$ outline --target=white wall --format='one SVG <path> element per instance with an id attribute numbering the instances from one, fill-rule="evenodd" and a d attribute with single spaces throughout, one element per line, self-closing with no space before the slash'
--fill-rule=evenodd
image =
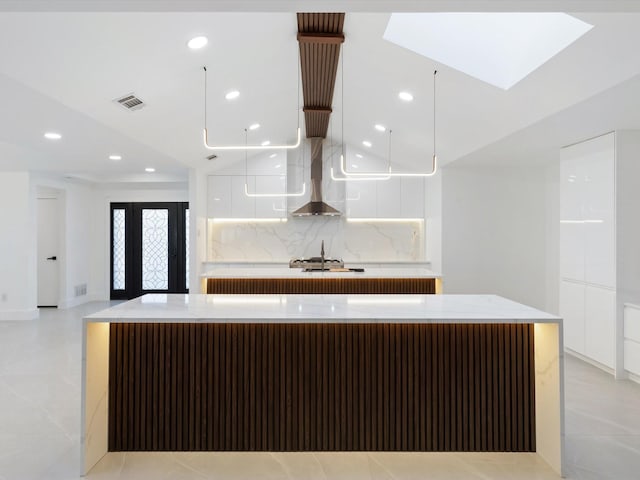
<path id="1" fill-rule="evenodd" d="M 557 287 L 557 277 L 549 279 L 548 245 L 551 241 L 549 230 L 548 173 L 545 167 L 509 168 L 500 167 L 478 168 L 453 167 L 442 169 L 442 240 L 443 258 L 442 273 L 445 293 L 480 293 L 497 294 L 537 308 L 548 309 L 550 286 L 548 282 L 553 281 Z"/>
<path id="2" fill-rule="evenodd" d="M 0 320 L 20 320 L 37 318 L 38 312 L 36 305 L 36 248 L 35 223 L 35 203 L 33 199 L 29 172 L 5 172 L 0 174 L 0 223 L 2 230 L 0 237 Z"/>
<path id="3" fill-rule="evenodd" d="M 546 213 L 545 223 L 546 239 L 546 280 L 545 311 L 559 316 L 560 262 L 560 172 L 559 151 L 558 156 L 551 161 L 544 169 L 546 193 L 545 195 L 546 205 L 545 211 Z"/>
<path id="4" fill-rule="evenodd" d="M 425 242 L 426 260 L 431 262 L 431 269 L 435 272 L 442 272 L 442 173 L 440 170 L 435 176 L 424 178 L 425 200 Z"/>

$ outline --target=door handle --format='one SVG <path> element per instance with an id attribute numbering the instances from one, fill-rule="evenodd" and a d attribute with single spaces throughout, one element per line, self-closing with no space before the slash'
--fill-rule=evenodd
<path id="1" fill-rule="evenodd" d="M 52 257 L 47 257 L 46 260 L 55 260 L 53 261 L 57 260 L 57 257 L 56 256 L 50 256 Z"/>

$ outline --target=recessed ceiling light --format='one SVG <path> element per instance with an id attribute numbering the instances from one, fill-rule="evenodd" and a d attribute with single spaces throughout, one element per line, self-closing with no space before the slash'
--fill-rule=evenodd
<path id="1" fill-rule="evenodd" d="M 411 93 L 404 91 L 403 91 L 399 93 L 398 96 L 401 100 L 408 102 L 413 100 L 413 96 Z"/>
<path id="2" fill-rule="evenodd" d="M 371 147 L 372 145 L 373 144 L 369 141 L 366 141 L 366 140 L 361 143 L 366 147 Z"/>
<path id="3" fill-rule="evenodd" d="M 385 132 L 386 131 L 386 127 L 380 124 L 377 124 L 373 127 L 377 130 L 381 132 Z"/>
<path id="4" fill-rule="evenodd" d="M 356 153 L 356 157 L 359 158 L 363 158 L 363 155 L 358 153 L 357 155 Z"/>
<path id="5" fill-rule="evenodd" d="M 110 154 L 109 159 L 114 161 L 118 161 L 122 159 L 122 156 L 118 155 L 111 155 Z"/>
<path id="6" fill-rule="evenodd" d="M 260 124 L 259 123 L 255 123 L 249 126 L 249 130 L 255 130 L 259 128 L 260 128 Z"/>
<path id="7" fill-rule="evenodd" d="M 383 38 L 438 63 L 443 64 L 505 90 L 509 89 L 590 30 L 593 26 L 575 17 L 559 12 L 436 12 L 432 13 L 392 13 Z"/>
<path id="8" fill-rule="evenodd" d="M 268 140 L 266 140 L 261 143 L 262 146 L 266 146 L 270 145 L 271 142 Z"/>
<path id="9" fill-rule="evenodd" d="M 198 36 L 193 38 L 192 38 L 187 44 L 190 49 L 194 49 L 194 50 L 202 48 L 207 45 L 208 41 L 207 37 L 203 36 Z"/>
<path id="10" fill-rule="evenodd" d="M 145 167 L 145 171 L 149 173 L 151 173 L 155 172 L 155 168 L 151 167 L 147 167 L 146 169 Z"/>
<path id="11" fill-rule="evenodd" d="M 46 132 L 44 135 L 45 138 L 52 140 L 58 140 L 62 138 L 62 135 L 58 133 L 52 132 Z"/>
<path id="12" fill-rule="evenodd" d="M 269 158 L 274 158 L 278 155 L 275 153 L 274 153 L 270 155 Z"/>
<path id="13" fill-rule="evenodd" d="M 228 92 L 225 96 L 225 97 L 227 100 L 232 100 L 238 98 L 240 94 L 240 92 L 236 90 L 235 90 Z"/>
<path id="14" fill-rule="evenodd" d="M 355 168 L 356 169 L 360 167 L 356 164 L 352 164 L 352 166 L 351 164 L 352 168 Z"/>
<path id="15" fill-rule="evenodd" d="M 276 169 L 281 167 L 281 164 L 276 164 L 275 167 Z"/>

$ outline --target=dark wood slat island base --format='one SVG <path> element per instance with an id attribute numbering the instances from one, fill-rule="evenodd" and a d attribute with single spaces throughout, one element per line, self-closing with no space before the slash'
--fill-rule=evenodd
<path id="1" fill-rule="evenodd" d="M 206 278 L 206 293 L 211 294 L 436 294 L 436 278 L 354 278 L 350 277 L 340 278 L 333 278 L 313 277 L 313 273 L 307 278 Z"/>
<path id="2" fill-rule="evenodd" d="M 390 324 L 112 323 L 110 327 L 109 402 L 109 451 L 453 451 L 532 452 L 536 450 L 534 341 L 533 324 Z"/>
<path id="3" fill-rule="evenodd" d="M 81 473 L 86 474 L 109 452 L 132 451 L 243 451 L 251 459 L 251 452 L 368 451 L 377 452 L 533 452 L 562 475 L 564 424 L 562 319 L 494 295 L 344 295 L 149 294 L 86 317 L 83 323 Z M 459 455 L 442 461 L 458 461 Z"/>

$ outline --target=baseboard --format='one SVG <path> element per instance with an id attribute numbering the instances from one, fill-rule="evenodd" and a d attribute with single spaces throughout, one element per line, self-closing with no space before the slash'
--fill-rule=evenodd
<path id="1" fill-rule="evenodd" d="M 565 347 L 565 353 L 569 354 L 577 358 L 610 374 L 615 377 L 615 372 L 613 368 L 609 367 L 579 353 Z"/>
<path id="2" fill-rule="evenodd" d="M 30 320 L 34 320 L 39 318 L 39 311 L 36 307 L 36 309 L 16 310 L 0 310 L 0 321 L 15 321 Z"/>
<path id="3" fill-rule="evenodd" d="M 626 374 L 628 379 L 636 383 L 640 384 L 640 376 L 637 375 L 628 371 L 625 371 Z"/>

